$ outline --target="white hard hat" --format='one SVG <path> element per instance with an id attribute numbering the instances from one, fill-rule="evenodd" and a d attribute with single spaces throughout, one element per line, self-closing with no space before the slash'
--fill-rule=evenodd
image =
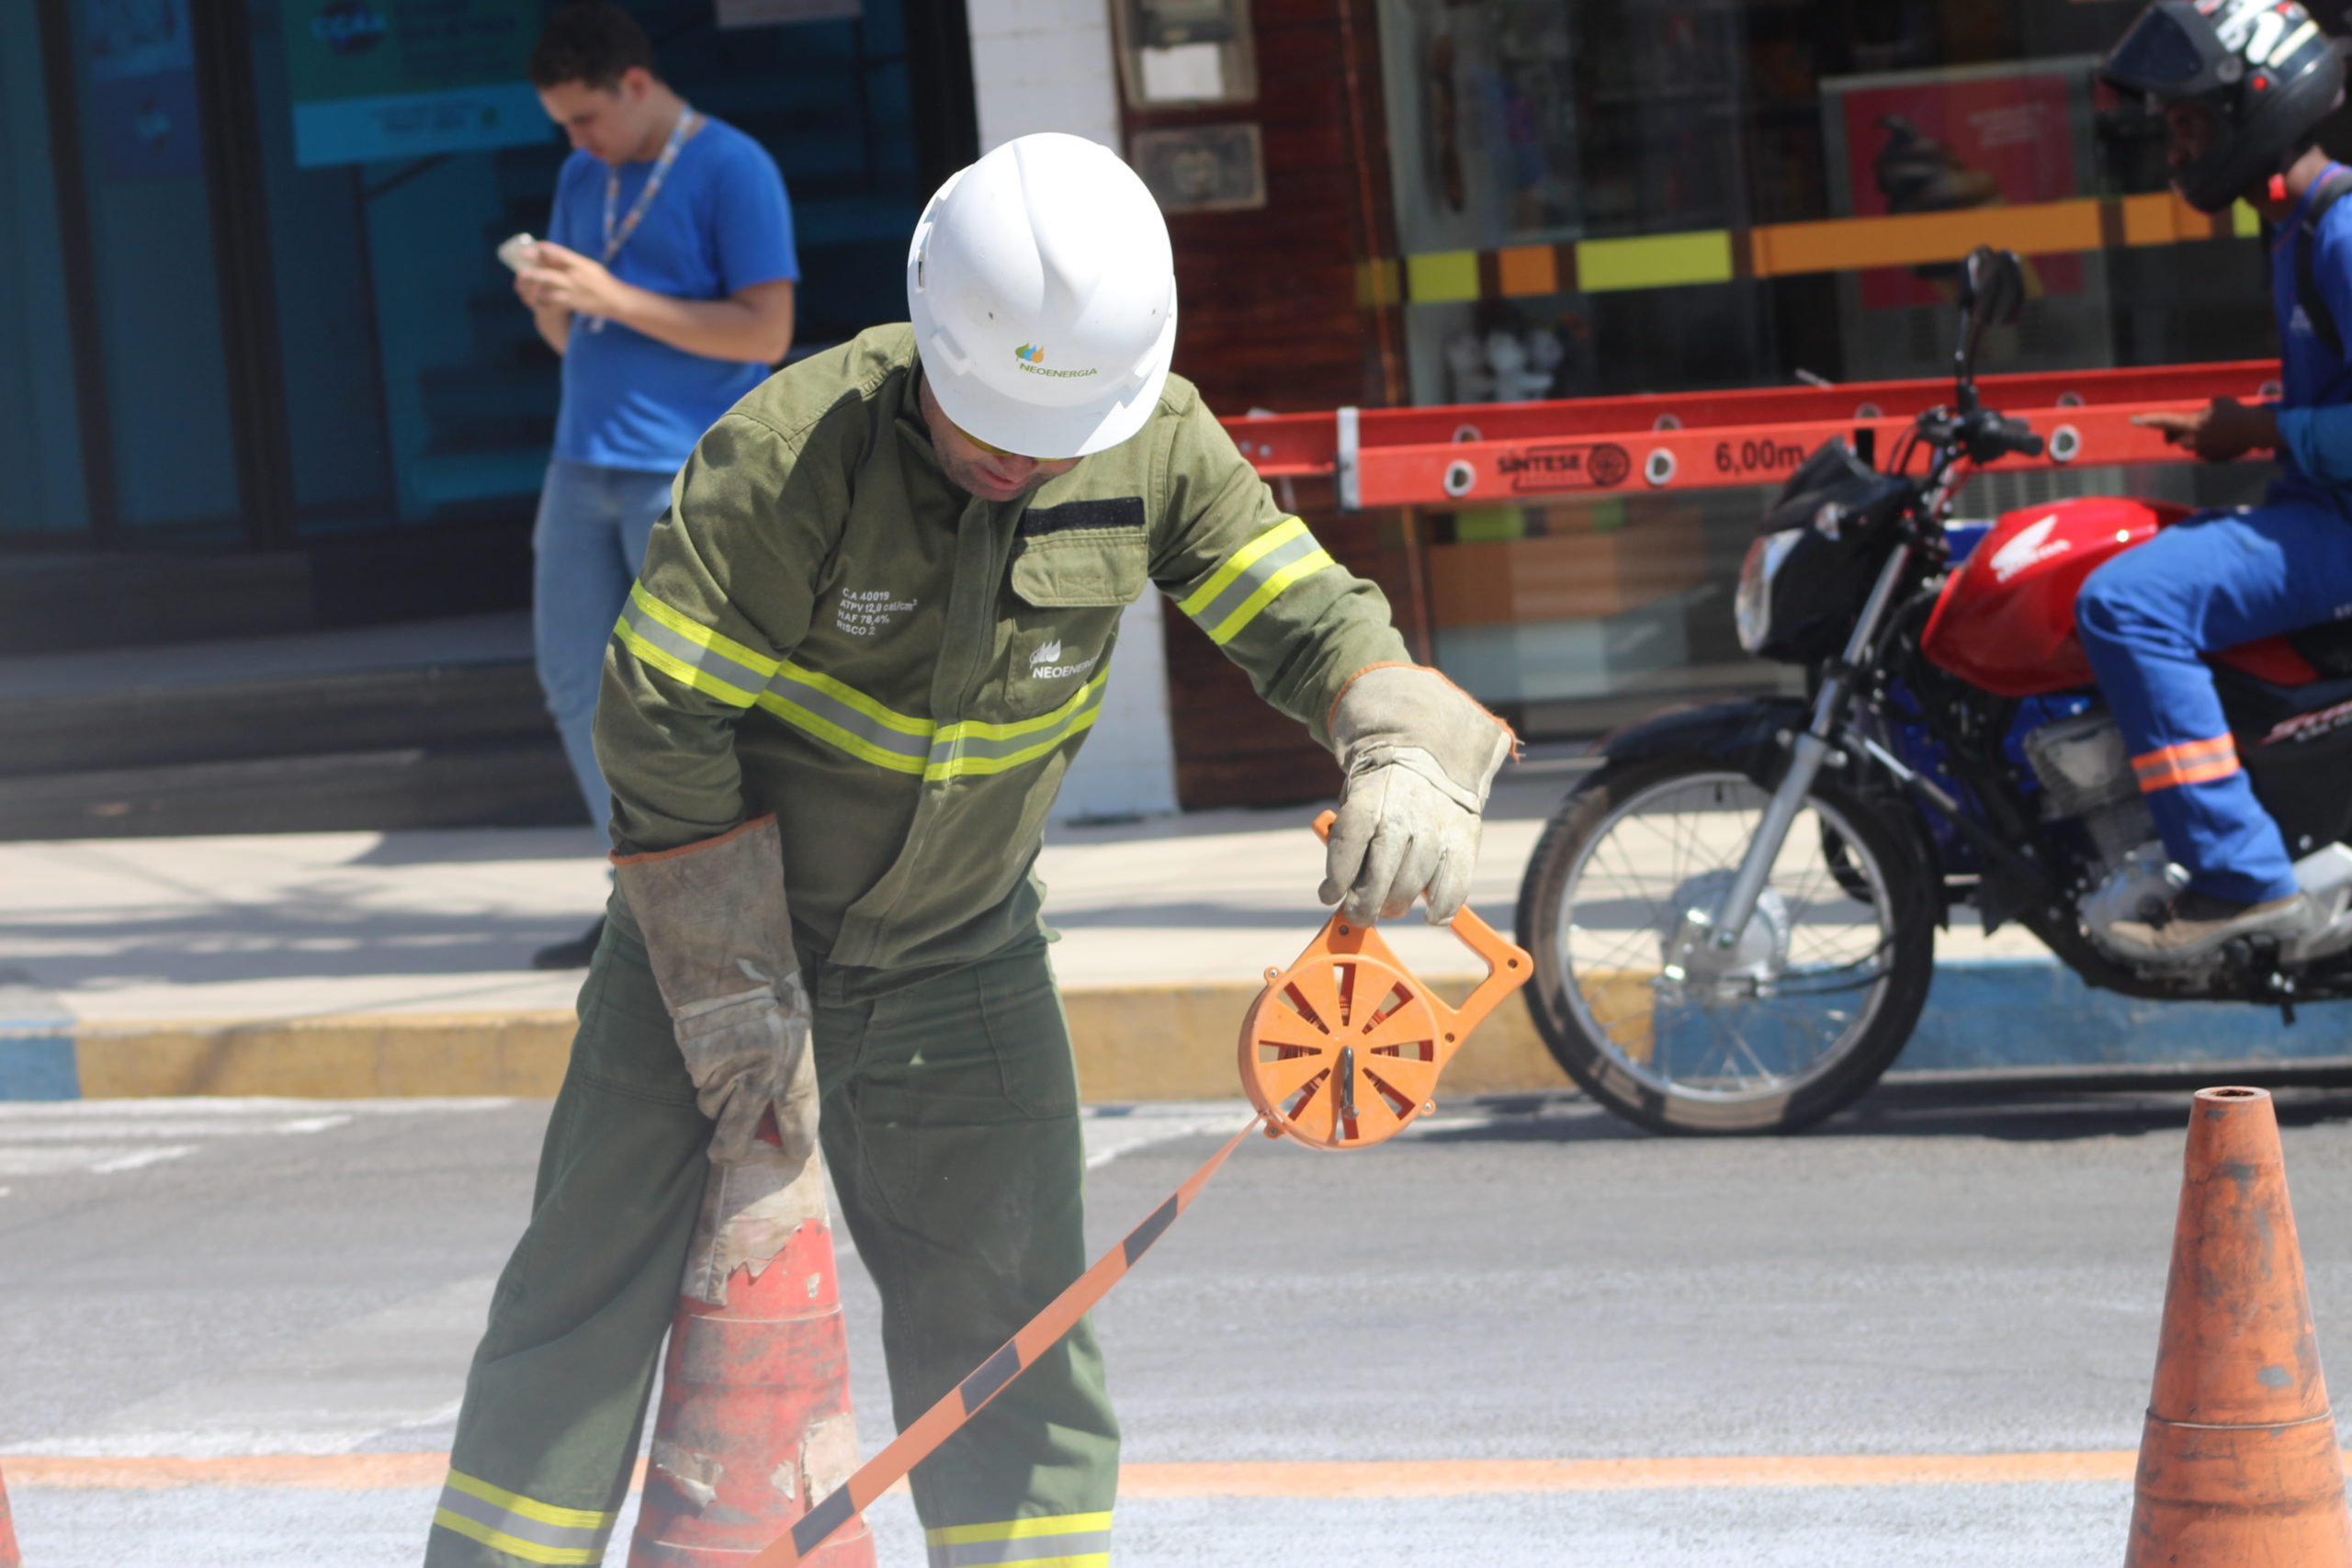
<path id="1" fill-rule="evenodd" d="M 1172 356 L 1177 317 L 1172 256 L 1164 220 L 1141 179 L 1106 148 L 1078 136 L 1048 131 L 1010 141 L 950 178 L 933 197 L 915 230 L 907 265 L 910 313 L 924 373 L 946 417 L 977 440 L 1013 454 L 1047 460 L 1084 456 L 1113 446 L 1141 429 L 1160 394 Z"/>

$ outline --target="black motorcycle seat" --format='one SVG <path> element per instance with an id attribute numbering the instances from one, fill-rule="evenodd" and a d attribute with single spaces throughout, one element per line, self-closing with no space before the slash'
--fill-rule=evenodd
<path id="1" fill-rule="evenodd" d="M 2324 623 L 2288 635 L 2287 641 L 2326 680 L 2352 677 L 2352 617 Z"/>

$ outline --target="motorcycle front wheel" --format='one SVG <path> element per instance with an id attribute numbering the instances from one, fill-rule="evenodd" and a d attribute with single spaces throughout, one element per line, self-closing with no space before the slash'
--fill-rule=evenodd
<path id="1" fill-rule="evenodd" d="M 1726 1134 L 1794 1133 L 1843 1108 L 1874 1083 L 1909 1039 L 1932 976 L 1933 921 L 1918 855 L 1871 805 L 1825 779 L 1810 792 L 1773 865 L 1754 915 L 1729 947 L 1709 942 L 1696 958 L 1674 951 L 1687 912 L 1716 909 L 1758 825 L 1770 794 L 1758 781 L 1707 759 L 1689 756 L 1603 768 L 1566 798 L 1541 838 L 1521 886 L 1517 939 L 1535 958 L 1528 1001 L 1549 1050 L 1580 1087 L 1619 1115 L 1661 1133 Z"/>

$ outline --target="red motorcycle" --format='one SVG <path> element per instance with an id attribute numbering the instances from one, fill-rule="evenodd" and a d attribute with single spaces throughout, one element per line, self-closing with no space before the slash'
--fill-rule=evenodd
<path id="1" fill-rule="evenodd" d="M 2124 956 L 2104 934 L 2178 886 L 2074 629 L 2075 595 L 2095 566 L 2184 515 L 2184 509 L 2118 497 L 2086 498 L 2009 513 L 1987 529 L 1945 524 L 1963 468 L 2041 450 L 2040 436 L 1979 402 L 1972 371 L 1984 324 L 2015 320 L 2025 294 L 2016 256 L 1982 248 L 1962 265 L 1954 403 L 1922 413 L 1882 468 L 1838 439 L 1811 454 L 1770 507 L 1743 566 L 1735 605 L 1741 645 L 1753 655 L 1805 667 L 1811 699 L 1765 698 L 1670 710 L 1607 738 L 1600 766 L 1566 798 L 1543 835 L 1520 890 L 1517 940 L 1538 958 L 1530 998 L 1542 1035 L 1566 1071 L 1602 1104 L 1654 1130 L 1691 1133 L 1791 1132 L 1819 1121 L 1861 1094 L 1894 1059 L 1917 1023 L 1932 979 L 1935 934 L 1957 905 L 1973 904 L 1987 932 L 2018 922 L 2090 985 L 2144 998 L 2296 1003 L 2352 996 L 2352 621 L 2233 649 L 2211 660 L 2245 768 L 2294 854 L 2310 916 L 2294 932 L 2243 939 L 2193 966 L 2159 966 Z"/>

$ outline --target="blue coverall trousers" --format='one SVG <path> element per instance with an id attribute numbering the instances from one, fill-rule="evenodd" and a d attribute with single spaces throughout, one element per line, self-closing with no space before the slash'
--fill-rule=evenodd
<path id="1" fill-rule="evenodd" d="M 2103 564 L 2087 578 L 2076 602 L 2078 635 L 2116 718 L 2169 857 L 2190 873 L 2189 887 L 2217 897 L 2251 902 L 2287 897 L 2296 889 L 2290 852 L 2275 822 L 2258 804 L 2238 757 L 2204 654 L 2352 615 L 2352 521 L 2316 502 L 2278 496 L 2259 508 L 2193 515 Z"/>

